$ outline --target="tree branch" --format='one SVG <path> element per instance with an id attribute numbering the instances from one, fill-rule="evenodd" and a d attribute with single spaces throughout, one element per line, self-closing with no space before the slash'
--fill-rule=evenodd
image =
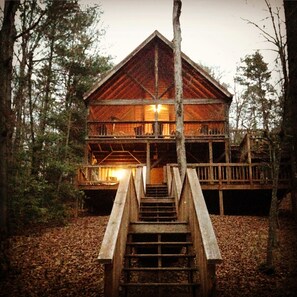
<path id="1" fill-rule="evenodd" d="M 28 34 L 31 30 L 35 29 L 40 22 L 42 18 L 47 12 L 47 10 L 43 10 L 41 14 L 37 21 L 28 28 L 22 32 L 20 34 L 16 35 L 15 40 L 23 36 L 24 35 Z"/>

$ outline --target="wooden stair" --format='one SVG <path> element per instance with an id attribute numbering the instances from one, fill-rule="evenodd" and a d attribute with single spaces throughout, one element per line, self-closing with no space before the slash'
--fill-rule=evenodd
<path id="1" fill-rule="evenodd" d="M 120 296 L 170 296 L 180 297 L 197 296 L 199 282 L 198 271 L 195 264 L 195 255 L 188 225 L 186 222 L 177 221 L 176 208 L 174 198 L 168 196 L 166 185 L 159 185 L 153 186 L 151 185 L 147 187 L 146 196 L 141 198 L 140 209 L 140 220 L 136 222 L 131 222 L 129 226 L 128 236 L 126 246 L 125 259 L 121 287 Z"/>

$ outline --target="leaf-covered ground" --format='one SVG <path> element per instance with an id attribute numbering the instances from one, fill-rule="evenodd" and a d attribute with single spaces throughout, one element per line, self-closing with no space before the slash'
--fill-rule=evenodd
<path id="1" fill-rule="evenodd" d="M 266 253 L 268 230 L 268 219 L 262 217 L 228 216 L 221 217 L 217 216 L 212 216 L 213 224 L 216 232 L 219 245 L 224 262 L 218 266 L 217 275 L 217 281 L 218 297 L 229 297 L 233 296 L 250 297 L 290 297 L 297 296 L 297 224 L 292 218 L 285 216 L 280 216 L 279 246 L 275 253 L 276 274 L 272 275 L 267 275 L 259 270 L 259 265 L 265 261 Z"/>
<path id="2" fill-rule="evenodd" d="M 96 260 L 108 218 L 107 216 L 83 216 L 73 220 L 67 227 L 50 228 L 26 235 L 12 237 L 9 242 L 10 246 L 9 254 L 11 267 L 10 271 L 5 278 L 0 280 L 0 296 L 19 297 L 44 296 L 48 297 L 67 296 L 78 296 L 82 297 L 103 296 L 103 270 Z M 276 254 L 277 271 L 275 275 L 265 275 L 258 271 L 259 264 L 265 260 L 268 218 L 239 216 L 211 216 L 217 236 L 224 262 L 218 266 L 217 275 L 217 281 L 218 297 L 236 296 L 259 297 L 271 297 L 296 296 L 297 288 L 297 224 L 288 216 L 280 216 L 280 246 Z"/>

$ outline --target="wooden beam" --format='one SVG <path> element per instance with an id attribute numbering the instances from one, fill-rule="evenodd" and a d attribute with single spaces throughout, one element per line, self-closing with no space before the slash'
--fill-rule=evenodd
<path id="1" fill-rule="evenodd" d="M 146 166 L 147 170 L 146 177 L 146 183 L 149 184 L 150 184 L 150 173 L 151 167 L 150 152 L 150 144 L 151 143 L 147 142 L 146 147 Z"/>
<path id="2" fill-rule="evenodd" d="M 213 163 L 213 146 L 211 140 L 208 144 L 209 150 L 209 161 L 210 165 L 214 164 Z M 209 167 L 210 172 L 210 176 L 211 182 L 209 183 L 214 183 L 214 176 L 213 172 L 214 168 L 212 166 Z"/>
<path id="3" fill-rule="evenodd" d="M 224 215 L 224 208 L 223 195 L 223 191 L 221 190 L 219 190 L 219 203 L 220 215 Z"/>
<path id="4" fill-rule="evenodd" d="M 160 99 L 168 92 L 166 91 L 168 91 L 172 88 L 174 87 L 174 83 L 173 83 L 168 87 L 167 87 L 163 93 L 157 98 Z"/>
<path id="5" fill-rule="evenodd" d="M 155 99 L 156 97 L 145 87 L 135 78 L 130 74 L 131 73 L 126 72 L 126 75 L 137 84 L 146 92 L 153 98 L 151 99 Z M 117 100 L 119 100 L 118 98 Z"/>
<path id="6" fill-rule="evenodd" d="M 113 99 L 100 99 L 99 97 L 99 100 L 95 100 L 90 103 L 89 106 L 114 105 L 150 105 L 155 104 L 174 105 L 175 103 L 175 99 L 171 98 L 167 99 L 157 99 L 159 100 L 145 99 L 140 98 L 138 99 L 129 99 L 125 98 Z M 186 105 L 197 105 L 201 104 L 205 105 L 212 104 L 219 104 L 223 103 L 222 99 L 214 98 L 216 99 L 202 98 L 190 98 L 186 99 L 183 99 L 183 103 Z M 150 93 L 151 96 L 154 97 L 154 95 Z"/>
<path id="7" fill-rule="evenodd" d="M 155 98 L 158 98 L 159 81 L 159 50 L 158 43 L 156 43 L 155 46 L 155 53 L 154 58 L 155 56 L 154 70 L 155 86 Z"/>

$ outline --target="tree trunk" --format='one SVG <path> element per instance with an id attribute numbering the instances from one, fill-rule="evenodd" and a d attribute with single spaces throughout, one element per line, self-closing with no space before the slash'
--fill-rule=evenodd
<path id="1" fill-rule="evenodd" d="M 285 0 L 284 3 L 286 23 L 287 39 L 288 60 L 289 70 L 289 77 L 287 97 L 285 98 L 284 117 L 285 124 L 284 125 L 284 133 L 289 139 L 292 162 L 292 206 L 295 219 L 297 219 L 297 128 L 296 130 L 297 124 L 297 100 L 296 102 L 297 96 L 297 2 L 292 0 Z"/>
<path id="2" fill-rule="evenodd" d="M 11 93 L 12 71 L 13 49 L 16 35 L 15 22 L 15 15 L 20 3 L 20 0 L 12 1 L 6 0 L 5 3 L 2 27 L 0 33 L 0 192 L 0 237 L 7 235 L 7 202 L 8 196 L 7 192 L 8 188 L 7 186 L 8 182 L 8 162 L 11 150 L 11 139 L 14 125 L 13 114 L 11 107 Z"/>
<path id="3" fill-rule="evenodd" d="M 176 142 L 177 160 L 181 179 L 183 182 L 185 174 L 187 164 L 186 161 L 185 139 L 184 134 L 184 120 L 183 97 L 183 92 L 182 71 L 181 48 L 181 31 L 179 18 L 181 13 L 182 1 L 180 0 L 173 0 L 173 24 L 174 38 L 173 42 L 174 48 L 174 68 L 175 90 L 175 102 L 176 124 Z"/>
<path id="4" fill-rule="evenodd" d="M 53 63 L 54 55 L 55 35 L 56 27 L 54 24 L 51 30 L 51 35 L 50 33 L 51 38 L 49 48 L 49 54 L 48 63 L 46 71 L 46 77 L 44 91 L 44 95 L 42 99 L 42 105 L 40 110 L 39 121 L 39 125 L 38 134 L 32 147 L 32 167 L 31 174 L 37 176 L 40 170 L 42 159 L 42 153 L 44 142 L 44 138 L 47 124 L 48 114 L 50 110 L 50 106 L 51 92 L 52 92 L 51 87 L 53 75 Z"/>
<path id="5" fill-rule="evenodd" d="M 280 143 L 279 139 L 271 140 L 272 152 L 272 176 L 273 180 L 272 195 L 270 208 L 269 219 L 268 241 L 267 248 L 266 261 L 266 265 L 265 270 L 268 272 L 274 272 L 275 269 L 274 264 L 274 251 L 277 246 L 278 242 L 277 226 L 278 206 L 278 199 L 277 194 L 278 186 L 278 182 L 280 163 L 280 158 L 281 154 Z"/>

